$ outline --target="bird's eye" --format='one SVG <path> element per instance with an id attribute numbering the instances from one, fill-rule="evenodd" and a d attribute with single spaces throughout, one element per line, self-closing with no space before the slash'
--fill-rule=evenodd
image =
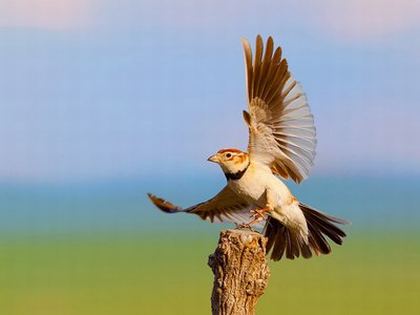
<path id="1" fill-rule="evenodd" d="M 228 158 L 229 158 L 233 155 L 231 153 L 227 153 L 226 156 Z"/>

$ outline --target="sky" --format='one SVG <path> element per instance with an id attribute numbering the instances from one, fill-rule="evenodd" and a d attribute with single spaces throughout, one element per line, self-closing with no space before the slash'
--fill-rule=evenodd
<path id="1" fill-rule="evenodd" d="M 302 83 L 315 117 L 318 136 L 317 155 L 313 172 L 319 175 L 342 174 L 420 174 L 420 99 L 418 91 L 420 62 L 420 1 L 362 0 L 337 1 L 329 0 L 307 1 L 208 1 L 60 0 L 1 0 L 0 8 L 0 181 L 57 182 L 95 180 L 217 171 L 205 161 L 209 155 L 223 147 L 246 148 L 247 132 L 240 113 L 246 106 L 243 59 L 240 42 L 242 36 L 253 42 L 256 34 L 272 35 L 276 44 L 281 45 L 294 76 Z"/>

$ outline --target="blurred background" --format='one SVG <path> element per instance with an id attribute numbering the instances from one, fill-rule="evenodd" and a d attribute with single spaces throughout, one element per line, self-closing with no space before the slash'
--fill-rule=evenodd
<path id="1" fill-rule="evenodd" d="M 417 314 L 420 304 L 420 119 L 419 95 L 420 51 L 420 2 L 408 0 L 290 1 L 212 1 L 0 0 L 0 313 L 9 315 L 158 314 L 210 314 L 211 271 L 207 266 L 207 256 L 215 249 L 219 230 L 230 225 L 212 225 L 187 215 L 166 215 L 153 208 L 144 195 L 149 191 L 186 206 L 210 197 L 224 185 L 224 177 L 217 166 L 208 164 L 206 157 L 223 147 L 246 148 L 247 132 L 240 113 L 246 107 L 243 56 L 239 38 L 246 37 L 253 43 L 256 34 L 272 35 L 283 51 L 296 78 L 303 84 L 315 117 L 318 135 L 317 155 L 311 178 L 298 186 L 288 182 L 294 194 L 305 203 L 353 222 L 345 228 L 349 235 L 343 247 L 334 247 L 332 256 L 270 264 L 272 274 L 268 289 L 258 305 L 258 314 L 398 314 Z"/>

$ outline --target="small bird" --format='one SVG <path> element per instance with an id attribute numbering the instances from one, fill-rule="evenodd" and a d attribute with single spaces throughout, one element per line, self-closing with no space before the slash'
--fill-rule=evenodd
<path id="1" fill-rule="evenodd" d="M 267 251 L 276 262 L 284 256 L 289 259 L 301 256 L 305 258 L 332 252 L 326 236 L 340 246 L 346 234 L 336 224 L 347 224 L 347 221 L 325 214 L 298 201 L 279 177 L 292 180 L 299 183 L 307 177 L 315 156 L 316 134 L 313 117 L 301 86 L 293 77 L 288 68 L 287 60 L 282 57 L 281 47 L 274 48 L 273 37 L 268 37 L 265 47 L 261 35 L 256 38 L 255 57 L 247 40 L 242 39 L 246 71 L 246 85 L 249 111 L 243 111 L 243 117 L 249 131 L 248 152 L 233 148 L 222 149 L 207 159 L 221 166 L 228 183 L 216 196 L 209 200 L 184 209 L 152 194 L 147 195 L 160 210 L 169 213 L 185 212 L 195 214 L 206 220 L 219 222 L 230 221 L 241 227 L 249 227 L 259 224 L 264 224 L 263 234 L 268 238 Z"/>

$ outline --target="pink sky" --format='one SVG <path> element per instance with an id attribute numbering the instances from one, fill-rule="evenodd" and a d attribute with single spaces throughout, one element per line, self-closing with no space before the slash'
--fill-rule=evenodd
<path id="1" fill-rule="evenodd" d="M 71 29 L 85 27 L 91 17 L 89 12 L 91 1 L 87 0 L 2 0 L 0 3 L 0 27 L 6 27 L 50 29 L 56 30 Z"/>
<path id="2" fill-rule="evenodd" d="M 302 1 L 288 0 L 279 2 L 263 0 L 258 3 L 259 10 L 255 10 L 250 0 L 236 1 L 210 0 L 202 0 L 198 5 L 196 1 L 187 0 L 169 1 L 159 1 L 145 0 L 141 1 L 121 0 L 114 3 L 110 1 L 84 0 L 1 0 L 0 5 L 0 27 L 28 27 L 46 29 L 69 29 L 93 27 L 104 24 L 98 12 L 107 12 L 112 14 L 118 10 L 124 11 L 132 7 L 141 8 L 136 12 L 138 20 L 162 25 L 169 24 L 173 27 L 202 27 L 207 28 L 216 27 L 232 20 L 267 18 L 274 19 L 278 16 L 283 16 L 280 12 L 296 12 L 291 16 L 296 18 L 301 17 L 301 24 L 306 24 L 309 28 L 317 27 L 320 31 L 341 41 L 368 40 L 378 38 L 383 38 L 419 27 L 420 15 L 420 1 L 408 0 L 352 0 L 342 1 L 330 0 Z M 116 24 L 125 22 L 116 20 Z"/>

